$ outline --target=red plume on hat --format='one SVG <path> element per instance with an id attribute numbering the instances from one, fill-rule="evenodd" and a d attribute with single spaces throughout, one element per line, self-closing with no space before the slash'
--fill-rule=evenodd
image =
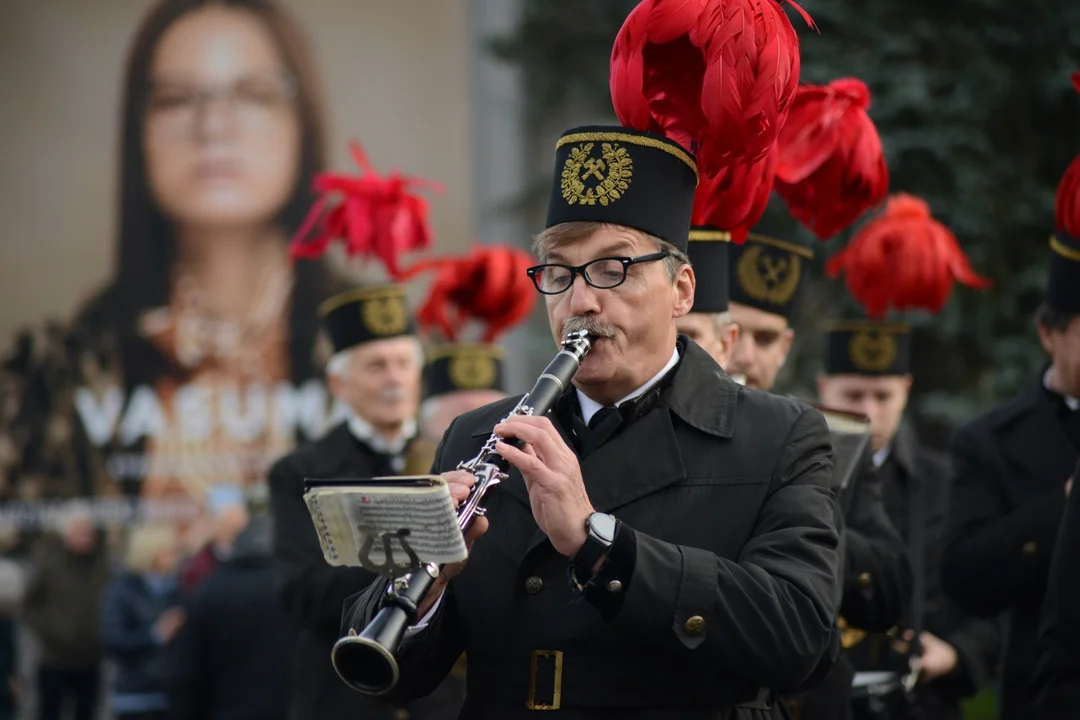
<path id="1" fill-rule="evenodd" d="M 406 176 L 396 172 L 381 177 L 372 167 L 359 143 L 354 141 L 349 144 L 352 155 L 363 174 L 357 176 L 332 172 L 319 173 L 313 180 L 313 189 L 319 196 L 292 241 L 290 251 L 292 259 L 320 257 L 334 240 L 342 241 L 348 255 L 380 260 L 394 280 L 399 276 L 398 257 L 403 253 L 426 249 L 431 243 L 427 200 L 413 191 L 425 187 L 439 193 L 442 188 L 436 183 Z M 330 210 L 324 211 L 334 195 L 341 195 L 341 202 Z"/>
<path id="2" fill-rule="evenodd" d="M 757 161 L 764 157 L 778 137 L 799 83 L 800 61 L 798 37 L 785 11 L 776 0 L 642 0 L 625 20 L 615 40 L 610 63 L 610 90 L 616 115 L 623 126 L 663 135 L 695 154 L 700 174 L 709 178 L 740 160 Z M 809 16 L 794 3 L 790 3 L 812 25 Z"/>
<path id="3" fill-rule="evenodd" d="M 1055 226 L 1057 231 L 1071 238 L 1080 239 L 1080 154 L 1069 165 L 1059 183 L 1055 196 Z M 1080 71 L 1072 74 L 1071 79 L 1078 92 L 1080 92 Z"/>
<path id="4" fill-rule="evenodd" d="M 460 342 L 462 333 L 470 321 L 480 322 L 484 328 L 482 342 L 491 343 L 501 334 L 527 317 L 535 305 L 537 296 L 526 271 L 536 261 L 522 249 L 506 246 L 485 246 L 477 245 L 466 256 L 434 259 L 421 262 L 401 273 L 404 280 L 432 270 L 435 274 L 427 298 L 416 312 L 417 323 L 426 330 L 439 330 L 448 342 Z"/>
<path id="5" fill-rule="evenodd" d="M 831 279 L 844 272 L 846 286 L 852 297 L 861 304 L 871 319 L 881 319 L 890 308 L 897 310 L 921 309 L 936 313 L 943 309 L 955 281 L 980 290 L 991 287 L 991 281 L 975 273 L 952 232 L 932 216 L 926 201 L 902 193 L 889 196 L 884 213 L 864 224 L 846 247 L 827 261 L 826 272 Z"/>
<path id="6" fill-rule="evenodd" d="M 730 232 L 732 243 L 743 244 L 752 228 L 760 219 L 766 210 L 772 189 L 777 155 L 775 151 L 771 151 L 762 159 L 755 162 L 740 162 L 725 168 L 713 178 L 701 178 L 695 193 L 691 227 L 710 227 Z"/>
<path id="7" fill-rule="evenodd" d="M 889 176 L 879 135 L 867 112 L 870 105 L 870 93 L 864 82 L 855 78 L 842 78 L 825 85 L 804 85 L 800 87 L 778 141 L 779 160 L 776 171 L 776 191 L 786 202 L 793 217 L 822 240 L 827 240 L 852 224 L 867 210 L 885 201 L 888 192 Z"/>

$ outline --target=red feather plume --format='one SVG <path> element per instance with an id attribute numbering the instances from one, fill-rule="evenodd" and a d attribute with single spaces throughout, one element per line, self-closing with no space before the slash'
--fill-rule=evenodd
<path id="1" fill-rule="evenodd" d="M 353 141 L 349 144 L 353 157 L 363 173 L 359 176 L 330 172 L 319 173 L 313 180 L 313 190 L 319 196 L 292 241 L 289 252 L 293 259 L 318 257 L 325 253 L 332 241 L 341 239 L 349 255 L 377 259 L 383 263 L 392 279 L 397 279 L 399 274 L 398 257 L 403 253 L 425 249 L 431 245 L 431 232 L 428 221 L 428 207 L 426 199 L 412 191 L 424 187 L 435 192 L 441 192 L 441 187 L 436 183 L 406 176 L 396 172 L 381 177 L 372 167 L 358 142 Z M 324 209 L 335 194 L 343 196 L 342 202 L 324 214 Z"/>
<path id="2" fill-rule="evenodd" d="M 1080 71 L 1075 71 L 1071 76 L 1072 82 L 1077 92 L 1080 92 Z"/>
<path id="3" fill-rule="evenodd" d="M 779 160 L 776 171 L 776 191 L 786 202 L 793 217 L 822 240 L 827 240 L 851 225 L 867 210 L 885 201 L 888 192 L 889 176 L 879 135 L 867 112 L 870 104 L 869 90 L 863 81 L 853 78 L 841 78 L 825 86 L 807 85 L 800 87 L 778 141 Z"/>
<path id="4" fill-rule="evenodd" d="M 449 342 L 460 341 L 461 332 L 470 321 L 480 322 L 485 328 L 482 341 L 488 343 L 527 317 L 535 305 L 537 295 L 526 272 L 535 261 L 526 251 L 508 246 L 474 246 L 467 256 L 447 258 L 437 258 L 419 263 L 401 273 L 404 280 L 434 270 L 435 274 L 426 300 L 416 311 L 417 323 L 426 330 L 439 330 Z"/>
<path id="5" fill-rule="evenodd" d="M 616 38 L 610 61 L 610 90 L 616 115 L 623 126 L 664 135 L 695 154 L 701 176 L 711 177 L 740 160 L 755 161 L 764 157 L 778 137 L 797 88 L 800 71 L 799 40 L 790 20 L 777 0 L 642 0 L 627 17 Z M 797 5 L 790 3 L 813 28 L 813 20 Z"/>
<path id="6" fill-rule="evenodd" d="M 975 273 L 952 232 L 932 217 L 927 203 L 915 197 L 901 193 L 889 197 L 884 213 L 866 223 L 852 239 L 848 246 L 827 260 L 826 274 L 835 279 L 843 271 L 847 290 L 863 307 L 871 319 L 881 319 L 890 307 L 896 310 L 921 309 L 936 313 L 943 309 L 955 281 L 980 290 L 991 287 L 991 281 Z"/>
<path id="7" fill-rule="evenodd" d="M 713 178 L 701 178 L 695 193 L 691 226 L 707 226 L 730 232 L 732 243 L 743 244 L 753 226 L 757 224 L 767 207 L 773 184 L 776 153 L 770 152 L 762 159 L 755 162 L 740 162 L 725 168 Z"/>
<path id="8" fill-rule="evenodd" d="M 1066 170 L 1058 186 L 1055 196 L 1055 224 L 1056 230 L 1071 238 L 1080 239 L 1080 156 L 1077 156 L 1070 164 Z"/>

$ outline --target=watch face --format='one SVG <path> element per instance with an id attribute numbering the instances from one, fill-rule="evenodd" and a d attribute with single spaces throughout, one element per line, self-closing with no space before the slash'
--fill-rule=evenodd
<path id="1" fill-rule="evenodd" d="M 612 515 L 600 513 L 594 513 L 589 520 L 590 531 L 601 539 L 609 543 L 613 541 L 616 524 L 616 518 Z"/>

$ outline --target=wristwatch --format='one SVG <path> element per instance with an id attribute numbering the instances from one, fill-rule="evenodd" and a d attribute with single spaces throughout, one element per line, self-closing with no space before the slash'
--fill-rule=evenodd
<path id="1" fill-rule="evenodd" d="M 578 577 L 587 578 L 592 575 L 594 565 L 610 548 L 614 540 L 618 520 L 612 515 L 593 511 L 586 520 L 587 539 L 572 559 L 572 563 L 575 573 Z"/>

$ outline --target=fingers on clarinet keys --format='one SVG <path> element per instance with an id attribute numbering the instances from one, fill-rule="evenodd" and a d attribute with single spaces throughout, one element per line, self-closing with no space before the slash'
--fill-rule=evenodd
<path id="1" fill-rule="evenodd" d="M 456 507 L 460 507 L 461 503 L 468 498 L 472 488 L 476 484 L 476 479 L 471 473 L 461 470 L 455 470 L 442 473 L 441 477 L 446 481 L 449 492 L 454 501 Z"/>

